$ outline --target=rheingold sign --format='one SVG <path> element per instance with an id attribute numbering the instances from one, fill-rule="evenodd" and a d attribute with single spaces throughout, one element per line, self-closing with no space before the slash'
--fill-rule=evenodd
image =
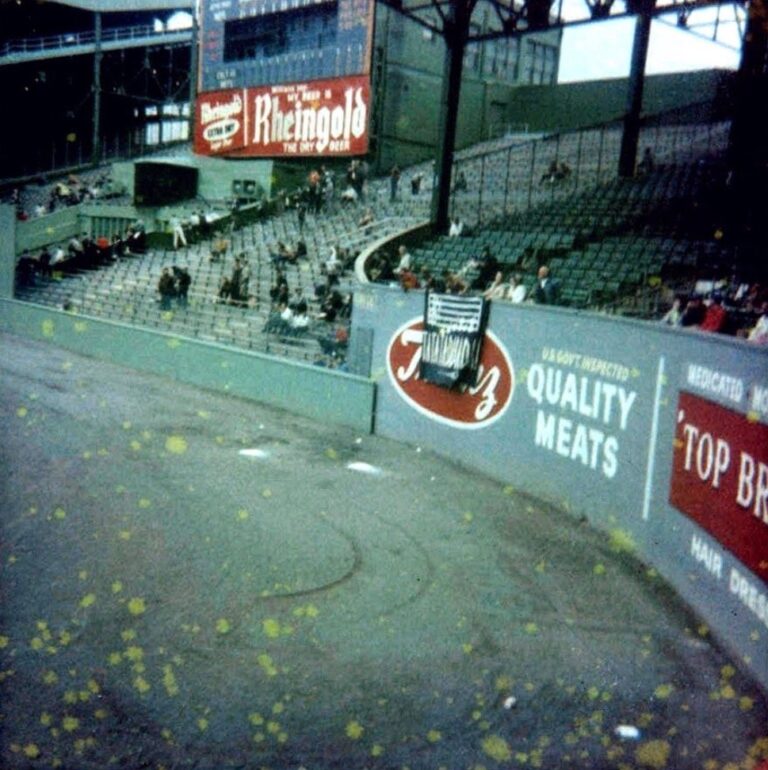
<path id="1" fill-rule="evenodd" d="M 264 87 L 235 89 L 203 93 L 197 99 L 196 110 L 195 152 L 204 155 L 221 155 L 235 157 L 281 157 L 361 155 L 367 153 L 370 92 L 368 77 L 361 76 Z"/>

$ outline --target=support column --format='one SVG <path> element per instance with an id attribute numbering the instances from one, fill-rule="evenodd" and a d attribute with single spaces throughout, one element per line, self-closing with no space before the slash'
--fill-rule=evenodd
<path id="1" fill-rule="evenodd" d="M 95 46 L 92 91 L 93 89 L 93 111 L 92 144 L 91 163 L 95 166 L 101 162 L 101 98 L 102 94 L 101 81 L 102 39 L 102 22 L 101 13 L 97 11 L 94 16 L 94 42 Z"/>
<path id="2" fill-rule="evenodd" d="M 728 157 L 730 172 L 727 184 L 725 238 L 742 245 L 744 263 L 752 265 L 753 275 L 748 272 L 744 276 L 761 280 L 765 272 L 765 256 L 758 245 L 768 240 L 768 221 L 765 216 L 765 200 L 759 191 L 764 190 L 768 176 L 768 149 L 765 138 L 768 131 L 768 0 L 753 0 L 748 5 L 748 16 L 742 47 L 742 54 L 734 91 L 734 109 L 729 141 Z"/>
<path id="3" fill-rule="evenodd" d="M 651 18 L 650 13 L 641 13 L 636 17 L 636 22 L 629 78 L 627 105 L 624 121 L 620 152 L 618 174 L 622 177 L 630 177 L 634 176 L 639 137 L 646 63 L 650 36 Z"/>
<path id="4" fill-rule="evenodd" d="M 198 12 L 199 4 L 195 4 L 192 15 L 192 35 L 190 53 L 189 94 L 189 103 L 190 107 L 189 122 L 189 133 L 190 139 L 194 141 L 196 124 L 195 109 L 198 82 L 199 42 L 198 40 L 200 27 L 199 28 Z"/>
<path id="5" fill-rule="evenodd" d="M 748 5 L 748 15 L 739 70 L 736 76 L 735 107 L 729 141 L 729 146 L 731 165 L 736 177 L 748 176 L 751 171 L 764 167 L 768 154 L 765 138 L 768 127 L 768 106 L 765 100 L 768 89 L 768 73 L 766 69 L 768 60 L 768 2 L 764 0 L 753 0 Z"/>
<path id="6" fill-rule="evenodd" d="M 434 230 L 439 233 L 446 232 L 448 228 L 451 185 L 451 173 L 453 162 L 464 54 L 467 42 L 470 7 L 466 0 L 454 0 L 449 6 L 444 28 L 444 36 L 446 47 L 445 60 L 438 126 L 438 139 L 436 163 L 436 176 L 432 199 L 431 217 Z"/>

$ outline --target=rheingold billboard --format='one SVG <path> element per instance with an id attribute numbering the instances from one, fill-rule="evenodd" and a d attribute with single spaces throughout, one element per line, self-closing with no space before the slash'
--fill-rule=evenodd
<path id="1" fill-rule="evenodd" d="M 285 157 L 361 155 L 367 152 L 370 97 L 368 76 L 350 76 L 325 80 L 258 87 L 230 89 L 200 94 L 196 106 L 195 152 L 204 155 L 225 155 L 229 157 Z"/>

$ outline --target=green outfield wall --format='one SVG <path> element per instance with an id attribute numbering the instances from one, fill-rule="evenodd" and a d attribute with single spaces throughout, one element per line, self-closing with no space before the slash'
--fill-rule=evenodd
<path id="1" fill-rule="evenodd" d="M 366 432 L 371 432 L 375 385 L 366 378 L 165 333 L 64 312 L 7 299 L 0 299 L 0 330 L 43 341 L 106 361 L 230 395 L 260 402 L 327 423 L 345 426 Z"/>

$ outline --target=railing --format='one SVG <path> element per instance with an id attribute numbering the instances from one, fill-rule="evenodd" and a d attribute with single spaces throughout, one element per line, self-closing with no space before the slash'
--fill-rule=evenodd
<path id="1" fill-rule="evenodd" d="M 0 60 L 6 57 L 24 55 L 32 55 L 44 52 L 52 52 L 62 49 L 85 46 L 94 46 L 98 40 L 94 30 L 85 31 L 62 33 L 57 35 L 9 40 L 0 45 Z M 160 39 L 182 35 L 191 36 L 191 30 L 172 30 L 158 29 L 151 25 L 103 29 L 101 35 L 101 44 L 106 45 L 150 38 L 156 38 Z"/>
<path id="2" fill-rule="evenodd" d="M 497 221 L 506 216 L 527 211 L 539 204 L 567 198 L 579 190 L 585 190 L 615 178 L 617 174 L 622 128 L 620 123 L 614 123 L 548 135 L 533 141 L 518 141 L 501 148 L 480 153 L 471 150 L 465 153 L 458 153 L 453 168 L 453 190 L 451 200 L 451 215 L 460 217 L 466 224 L 477 225 Z M 650 147 L 656 164 L 673 165 L 692 161 L 699 157 L 723 152 L 727 146 L 730 121 L 676 125 L 662 124 L 650 125 L 641 129 L 639 148 Z M 548 172 L 552 161 L 568 166 L 569 172 L 562 178 L 548 181 Z"/>

